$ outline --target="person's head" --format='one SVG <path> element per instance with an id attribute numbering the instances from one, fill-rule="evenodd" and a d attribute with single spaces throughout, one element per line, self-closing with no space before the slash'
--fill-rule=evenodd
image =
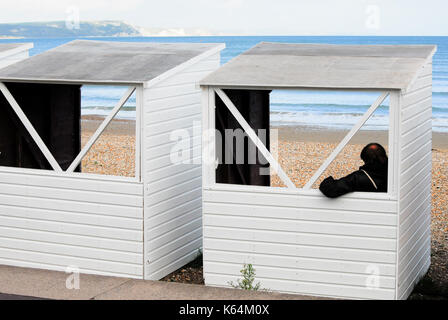
<path id="1" fill-rule="evenodd" d="M 385 150 L 380 144 L 376 143 L 371 143 L 366 146 L 363 149 L 361 153 L 361 158 L 364 162 L 366 165 L 379 166 L 383 166 L 387 164 L 388 160 L 388 158 Z"/>

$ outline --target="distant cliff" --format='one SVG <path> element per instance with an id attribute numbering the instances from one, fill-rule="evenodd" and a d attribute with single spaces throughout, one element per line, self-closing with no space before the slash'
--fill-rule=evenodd
<path id="1" fill-rule="evenodd" d="M 0 38 L 46 38 L 69 37 L 107 37 L 130 36 L 139 36 L 142 34 L 136 28 L 126 23 L 119 21 L 80 22 L 79 25 L 69 24 L 67 25 L 65 21 L 57 21 L 53 22 L 19 23 L 0 24 Z"/>
<path id="2" fill-rule="evenodd" d="M 0 24 L 0 38 L 53 38 L 76 37 L 116 37 L 139 36 L 197 36 L 212 35 L 208 30 L 198 29 L 194 29 L 172 28 L 168 29 L 158 28 L 147 28 L 137 27 L 121 21 L 98 21 L 80 22 L 78 26 L 69 22 L 67 25 L 65 21 L 56 21 L 54 22 L 17 23 Z"/>

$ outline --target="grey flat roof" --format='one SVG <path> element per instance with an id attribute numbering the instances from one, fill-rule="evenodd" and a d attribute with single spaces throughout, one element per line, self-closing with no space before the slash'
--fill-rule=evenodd
<path id="1" fill-rule="evenodd" d="M 0 70 L 0 81 L 12 82 L 16 81 L 27 82 L 78 83 L 140 84 L 149 81 L 178 66 L 202 54 L 212 50 L 220 50 L 225 46 L 221 44 L 189 43 L 106 42 L 104 41 L 76 40 Z"/>
<path id="2" fill-rule="evenodd" d="M 27 50 L 33 48 L 33 44 L 31 43 L 0 43 L 0 58 L 2 58 L 9 55 Z"/>
<path id="3" fill-rule="evenodd" d="M 419 70 L 436 51 L 436 46 L 430 45 L 341 45 L 319 44 L 296 44 L 268 43 L 264 42 L 257 45 L 253 48 L 232 60 L 202 80 L 200 85 L 237 88 L 329 88 L 352 89 L 406 89 L 415 78 Z"/>

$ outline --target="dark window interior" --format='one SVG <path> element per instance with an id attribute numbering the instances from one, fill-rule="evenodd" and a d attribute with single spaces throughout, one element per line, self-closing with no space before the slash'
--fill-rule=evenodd
<path id="1" fill-rule="evenodd" d="M 77 85 L 36 84 L 18 83 L 6 83 L 6 85 L 17 102 L 63 170 L 67 169 L 80 151 L 81 145 L 80 136 L 81 86 Z M 4 96 L 0 94 L 0 166 L 53 170 L 50 165 Z"/>
<path id="2" fill-rule="evenodd" d="M 244 143 L 244 155 L 245 159 L 243 164 L 237 164 L 236 157 L 237 143 L 236 139 L 229 141 L 224 138 L 226 129 L 242 129 L 240 125 L 217 95 L 216 96 L 216 130 L 220 132 L 223 143 L 221 144 L 217 143 L 217 147 L 222 144 L 222 152 L 216 152 L 223 156 L 216 171 L 216 183 L 269 186 L 272 178 L 268 175 L 260 175 L 260 168 L 269 168 L 269 164 L 257 151 L 256 164 L 249 164 L 247 160 L 248 155 L 249 145 L 257 150 L 250 139 L 246 137 Z M 266 139 L 265 146 L 270 150 L 270 138 L 269 134 L 270 124 L 270 91 L 252 90 L 224 90 L 241 114 L 257 134 L 259 129 L 266 129 Z M 232 164 L 224 164 L 225 154 L 233 152 L 233 160 Z"/>

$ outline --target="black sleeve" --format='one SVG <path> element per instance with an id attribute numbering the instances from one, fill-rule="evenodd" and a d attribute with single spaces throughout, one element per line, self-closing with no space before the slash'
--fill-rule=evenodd
<path id="1" fill-rule="evenodd" d="M 357 183 L 357 173 L 355 172 L 345 177 L 338 180 L 336 180 L 331 176 L 327 178 L 321 183 L 319 188 L 322 193 L 326 196 L 330 198 L 336 198 L 345 194 L 355 191 Z"/>

